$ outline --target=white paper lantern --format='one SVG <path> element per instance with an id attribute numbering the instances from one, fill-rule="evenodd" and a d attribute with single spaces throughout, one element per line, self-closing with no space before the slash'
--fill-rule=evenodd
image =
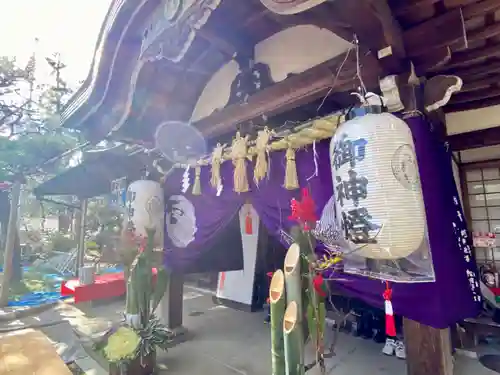
<path id="1" fill-rule="evenodd" d="M 155 241 L 157 245 L 162 245 L 164 226 L 164 195 L 162 187 L 160 183 L 152 180 L 139 180 L 130 184 L 127 190 L 127 199 L 126 203 L 127 215 L 126 219 L 132 223 L 136 231 L 136 234 L 146 236 L 145 228 L 156 228 Z"/>
<path id="2" fill-rule="evenodd" d="M 336 219 L 352 250 L 357 249 L 356 255 L 374 259 L 400 259 L 406 257 L 418 249 L 425 238 L 426 220 L 415 149 L 411 131 L 405 122 L 389 113 L 368 114 L 343 123 L 336 132 L 330 143 L 331 168 L 336 200 Z"/>

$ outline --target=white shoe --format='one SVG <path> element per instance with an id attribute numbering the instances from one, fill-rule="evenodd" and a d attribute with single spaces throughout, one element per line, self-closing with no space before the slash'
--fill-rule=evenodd
<path id="1" fill-rule="evenodd" d="M 402 341 L 397 341 L 395 345 L 395 354 L 397 358 L 402 359 L 406 359 L 406 355 L 404 342 Z"/>
<path id="2" fill-rule="evenodd" d="M 396 341 L 393 339 L 388 338 L 387 337 L 386 342 L 382 350 L 382 352 L 386 355 L 394 355 L 396 350 Z"/>

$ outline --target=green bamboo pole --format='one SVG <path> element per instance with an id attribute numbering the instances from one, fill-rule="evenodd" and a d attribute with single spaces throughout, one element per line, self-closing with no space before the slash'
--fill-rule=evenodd
<path id="1" fill-rule="evenodd" d="M 302 289 L 300 259 L 300 248 L 298 244 L 294 243 L 289 248 L 285 257 L 284 264 L 284 270 L 286 289 L 287 297 L 289 302 L 295 301 L 300 312 L 302 310 Z"/>
<path id="2" fill-rule="evenodd" d="M 298 306 L 295 301 L 291 301 L 285 311 L 283 322 L 284 345 L 286 375 L 303 375 L 305 372 L 303 357 L 303 341 L 301 323 L 299 318 L 300 316 Z"/>
<path id="3" fill-rule="evenodd" d="M 304 364 L 304 333 L 302 327 L 303 313 L 302 298 L 302 294 L 301 263 L 300 247 L 297 243 L 292 244 L 287 252 L 284 263 L 284 270 L 285 280 L 287 299 L 288 303 L 295 302 L 297 311 L 296 315 L 298 330 L 293 336 L 299 339 L 298 348 L 299 360 L 302 365 Z"/>
<path id="4" fill-rule="evenodd" d="M 272 375 L 285 375 L 285 359 L 284 350 L 283 327 L 283 320 L 285 309 L 285 278 L 282 270 L 277 270 L 273 275 L 270 285 L 269 297 L 270 307 L 271 323 L 272 369 Z"/>

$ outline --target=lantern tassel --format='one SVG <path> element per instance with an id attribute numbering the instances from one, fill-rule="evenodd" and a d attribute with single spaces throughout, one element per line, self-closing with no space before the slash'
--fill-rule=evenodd
<path id="1" fill-rule="evenodd" d="M 196 166 L 195 169 L 195 178 L 192 190 L 192 195 L 201 195 L 201 181 L 200 177 L 201 173 L 201 168 L 200 166 Z"/>
<path id="2" fill-rule="evenodd" d="M 392 296 L 392 291 L 389 286 L 389 282 L 386 282 L 386 289 L 383 294 L 385 302 L 385 319 L 386 335 L 390 337 L 396 337 L 396 331 L 394 314 L 391 300 Z"/>
<path id="3" fill-rule="evenodd" d="M 290 144 L 286 152 L 286 159 L 285 180 L 284 185 L 285 189 L 290 190 L 294 190 L 299 188 L 299 185 L 297 172 L 295 158 L 295 151 Z"/>

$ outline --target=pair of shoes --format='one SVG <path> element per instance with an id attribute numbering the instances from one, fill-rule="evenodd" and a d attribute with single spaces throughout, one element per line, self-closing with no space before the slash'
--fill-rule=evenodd
<path id="1" fill-rule="evenodd" d="M 406 359 L 406 355 L 404 342 L 400 340 L 396 340 L 389 338 L 387 338 L 384 346 L 382 350 L 382 352 L 386 355 L 391 355 L 389 356 L 395 355 L 397 358 L 402 359 Z"/>

